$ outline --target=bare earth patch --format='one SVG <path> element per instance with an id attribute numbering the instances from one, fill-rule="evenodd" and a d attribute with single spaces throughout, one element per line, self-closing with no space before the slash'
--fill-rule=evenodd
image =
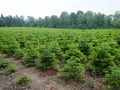
<path id="1" fill-rule="evenodd" d="M 60 74 L 57 72 L 53 70 L 48 71 L 40 72 L 34 67 L 28 68 L 24 67 L 21 63 L 21 60 L 17 60 L 13 58 L 4 58 L 10 60 L 18 69 L 19 70 L 15 73 L 13 73 L 9 75 L 0 75 L 0 90 L 104 90 L 105 88 L 105 86 L 103 82 L 102 83 L 102 78 L 94 77 L 90 75 L 88 74 L 90 73 L 86 73 L 86 74 L 82 76 L 87 79 L 87 82 L 85 83 L 80 83 L 82 82 L 78 80 L 76 81 L 71 80 L 64 78 L 60 77 Z M 14 80 L 16 80 L 14 79 L 22 75 L 25 74 L 31 77 L 32 78 L 32 82 L 28 85 L 26 86 L 22 86 L 16 85 Z"/>

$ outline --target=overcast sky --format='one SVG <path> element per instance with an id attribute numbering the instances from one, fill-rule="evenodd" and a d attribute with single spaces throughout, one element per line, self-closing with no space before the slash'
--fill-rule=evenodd
<path id="1" fill-rule="evenodd" d="M 85 12 L 89 10 L 95 12 L 100 12 L 108 15 L 109 14 L 114 14 L 115 11 L 120 11 L 120 0 L 0 0 L 0 14 L 2 14 L 6 16 L 7 15 L 11 15 L 15 16 L 17 14 L 19 17 L 20 15 L 27 16 L 32 16 L 36 18 L 40 17 L 44 18 L 44 16 L 58 15 L 59 16 L 62 11 L 67 11 L 69 13 L 74 12 L 78 12 L 76 11 L 81 10 Z"/>

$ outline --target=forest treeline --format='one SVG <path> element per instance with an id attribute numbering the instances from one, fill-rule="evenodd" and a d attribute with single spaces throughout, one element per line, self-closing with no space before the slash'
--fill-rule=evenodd
<path id="1" fill-rule="evenodd" d="M 2 14 L 1 13 L 0 20 L 0 27 L 38 27 L 55 28 L 71 28 L 88 29 L 105 28 L 120 28 L 120 11 L 116 11 L 113 15 L 107 15 L 100 13 L 95 13 L 91 11 L 84 12 L 80 10 L 79 9 L 76 13 L 72 12 L 73 13 L 68 14 L 68 12 L 64 11 L 61 13 L 59 17 L 55 15 L 50 16 L 46 16 L 45 18 L 38 17 L 40 18 L 37 19 L 31 16 L 28 16 L 26 20 L 24 16 L 14 16 L 8 15 L 10 16 L 5 16 Z"/>

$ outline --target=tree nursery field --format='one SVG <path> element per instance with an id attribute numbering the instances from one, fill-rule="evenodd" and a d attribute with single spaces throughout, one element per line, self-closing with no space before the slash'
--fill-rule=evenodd
<path id="1" fill-rule="evenodd" d="M 37 68 L 38 71 L 42 72 L 49 71 L 53 71 L 57 73 L 59 73 L 59 77 L 64 78 L 68 80 L 72 80 L 82 84 L 82 86 L 89 83 L 89 79 L 85 77 L 87 76 L 101 79 L 100 84 L 99 84 L 95 86 L 90 89 L 85 89 L 88 90 L 103 90 L 101 85 L 104 85 L 104 89 L 113 90 L 119 90 L 120 86 L 120 29 L 94 29 L 90 30 L 84 29 L 86 30 L 68 29 L 61 29 L 45 28 L 19 27 L 12 27 L 6 28 L 8 27 L 4 28 L 0 28 L 0 48 L 1 58 L 3 53 L 4 54 L 6 55 L 6 58 L 11 57 L 13 57 L 20 60 L 20 61 L 25 67 L 29 67 L 29 68 L 33 67 Z M 0 73 L 1 75 L 5 74 L 2 71 L 5 66 L 4 60 L 0 59 Z M 84 89 L 75 89 L 78 90 L 86 90 Z M 57 89 L 49 89 L 52 90 L 59 90 Z M 44 76 L 42 73 L 41 76 Z M 46 75 L 45 75 L 46 78 L 48 76 Z M 15 71 L 17 70 L 12 70 Z M 77 81 L 79 80 L 80 82 Z"/>

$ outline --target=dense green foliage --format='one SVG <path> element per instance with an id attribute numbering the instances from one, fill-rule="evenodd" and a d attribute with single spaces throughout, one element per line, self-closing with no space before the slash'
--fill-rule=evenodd
<path id="1" fill-rule="evenodd" d="M 0 60 L 4 59 L 5 55 L 4 55 L 0 53 Z"/>
<path id="2" fill-rule="evenodd" d="M 7 75 L 13 73 L 17 71 L 17 70 L 16 66 L 12 64 L 9 60 L 4 60 L 5 56 L 5 55 L 0 52 L 0 75 L 3 74 Z"/>
<path id="3" fill-rule="evenodd" d="M 17 78 L 16 79 L 16 83 L 19 85 L 28 85 L 31 81 L 32 80 L 29 76 L 25 75 L 23 75 Z"/>
<path id="4" fill-rule="evenodd" d="M 105 79 L 104 79 L 106 83 L 110 85 L 109 89 L 110 88 L 112 90 L 119 90 L 120 88 L 120 68 L 113 68 L 112 72 L 111 73 L 106 75 Z"/>
<path id="5" fill-rule="evenodd" d="M 74 79 L 78 77 L 83 74 L 84 74 L 85 70 L 85 69 L 84 65 L 79 62 L 77 61 L 79 61 L 78 58 L 71 57 L 71 58 L 67 60 L 68 61 L 64 64 L 64 68 L 63 66 L 60 71 L 62 76 L 66 76 L 66 77 Z"/>
<path id="6" fill-rule="evenodd" d="M 119 29 L 109 30 L 74 30 L 66 29 L 68 30 L 41 28 L 21 28 L 17 27 L 19 28 L 0 28 L 0 52 L 13 56 L 22 60 L 21 62 L 27 67 L 31 66 L 35 66 L 36 67 L 40 70 L 53 69 L 59 71 L 60 71 L 61 75 L 66 76 L 70 78 L 74 78 L 78 77 L 83 74 L 87 70 L 91 71 L 94 75 L 98 75 L 103 76 L 107 74 L 111 73 L 111 68 L 116 67 L 120 67 L 120 31 Z"/>
<path id="7" fill-rule="evenodd" d="M 17 71 L 17 68 L 8 60 L 0 60 L 0 74 L 9 74 L 13 73 Z"/>
<path id="8" fill-rule="evenodd" d="M 56 57 L 55 53 L 50 50 L 49 46 L 46 47 L 46 46 L 42 48 L 40 48 L 40 59 L 39 57 L 36 61 L 36 66 L 42 70 L 43 68 L 43 70 L 48 69 L 52 69 L 50 68 L 57 69 L 58 69 L 59 65 L 58 67 L 59 63 L 59 61 Z"/>
<path id="9" fill-rule="evenodd" d="M 91 59 L 90 63 L 93 67 L 92 68 L 93 72 L 94 72 L 99 75 L 103 75 L 110 72 L 112 66 L 113 68 L 115 66 L 114 57 L 115 56 L 111 55 L 105 46 L 101 47 L 97 47 L 96 51 L 93 53 L 92 60 Z"/>
<path id="10" fill-rule="evenodd" d="M 44 18 L 39 17 L 38 19 L 33 18 L 35 17 L 29 16 L 25 20 L 24 16 L 9 16 L 11 15 L 7 16 L 1 15 L 0 20 L 0 27 L 13 27 L 17 26 L 22 27 L 38 27 L 55 28 L 72 28 L 87 29 L 106 28 L 120 28 L 120 11 L 116 11 L 115 14 L 111 15 L 107 15 L 100 13 L 95 13 L 91 11 L 84 12 L 79 10 L 78 9 L 77 13 L 71 12 L 73 13 L 67 14 L 69 13 L 65 11 L 61 13 L 61 15 L 59 17 L 55 15 L 49 16 L 51 17 L 47 16 Z"/>

